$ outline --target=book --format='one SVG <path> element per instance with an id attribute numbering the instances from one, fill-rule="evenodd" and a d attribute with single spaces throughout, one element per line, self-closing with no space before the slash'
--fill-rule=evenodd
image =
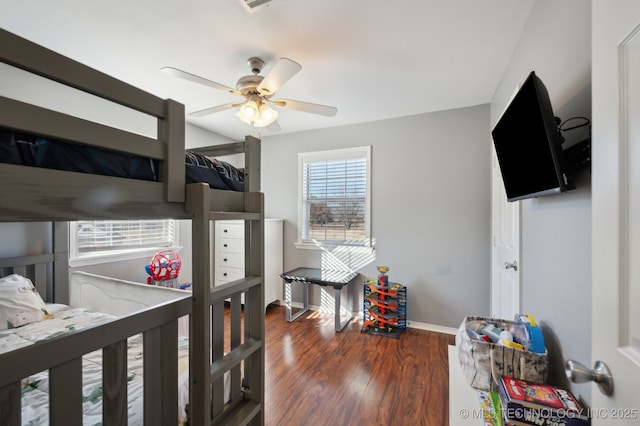
<path id="1" fill-rule="evenodd" d="M 502 421 L 500 399 L 497 391 L 486 391 L 478 390 L 478 397 L 483 416 L 484 426 L 502 426 Z"/>
<path id="2" fill-rule="evenodd" d="M 504 376 L 499 382 L 498 391 L 500 396 L 502 413 L 506 425 L 563 426 L 581 426 L 590 424 L 588 411 L 569 390 L 555 386 L 516 379 L 512 377 Z"/>

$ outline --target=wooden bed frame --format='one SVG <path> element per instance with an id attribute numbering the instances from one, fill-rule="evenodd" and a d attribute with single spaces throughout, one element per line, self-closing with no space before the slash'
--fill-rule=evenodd
<path id="1" fill-rule="evenodd" d="M 157 138 L 149 138 L 0 96 L 0 127 L 158 159 L 161 165 L 160 182 L 153 182 L 5 164 L 0 165 L 0 222 L 52 221 L 53 252 L 27 258 L 18 258 L 0 261 L 0 267 L 33 274 L 44 300 L 67 303 L 69 295 L 65 226 L 59 221 L 146 218 L 192 219 L 193 281 L 191 296 L 126 315 L 104 325 L 88 328 L 0 356 L 0 417 L 6 425 L 20 425 L 21 379 L 40 371 L 49 370 L 51 387 L 50 424 L 81 424 L 81 356 L 102 347 L 104 360 L 104 424 L 126 424 L 126 344 L 126 338 L 144 332 L 144 418 L 147 425 L 177 424 L 176 389 L 178 318 L 190 314 L 190 424 L 264 424 L 264 316 L 263 312 L 264 202 L 260 187 L 260 140 L 250 137 L 242 142 L 194 150 L 209 156 L 245 153 L 245 193 L 211 189 L 205 184 L 185 184 L 184 147 L 184 107 L 175 101 L 161 99 L 15 35 L 0 29 L 0 61 L 158 118 Z M 245 219 L 245 278 L 213 288 L 215 269 L 211 250 L 212 220 Z M 97 205 L 92 196 L 96 187 L 114 194 L 109 202 Z M 231 398 L 228 404 L 223 399 L 223 375 L 229 371 L 231 376 Z M 230 299 L 230 330 L 224 330 L 225 302 Z M 43 279 L 53 274 L 53 295 Z M 245 302 L 243 319 L 241 301 L 243 292 Z M 229 337 L 225 346 L 225 331 Z"/>

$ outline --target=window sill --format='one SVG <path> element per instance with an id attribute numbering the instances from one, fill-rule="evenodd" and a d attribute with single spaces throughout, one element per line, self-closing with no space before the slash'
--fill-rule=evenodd
<path id="1" fill-rule="evenodd" d="M 365 243 L 359 244 L 348 244 L 332 243 L 310 242 L 304 242 L 298 241 L 294 243 L 297 249 L 312 250 L 319 250 L 323 251 L 332 250 L 339 248 L 347 249 L 356 251 L 360 251 L 366 253 L 371 253 L 375 251 L 375 246 L 371 245 L 365 245 Z"/>
<path id="2" fill-rule="evenodd" d="M 150 260 L 155 253 L 162 250 L 173 250 L 179 253 L 182 247 L 157 247 L 155 248 L 151 248 L 115 251 L 110 253 L 103 252 L 95 255 L 87 255 L 69 259 L 69 266 L 70 268 L 87 266 L 110 263 L 129 260 L 142 259 Z"/>

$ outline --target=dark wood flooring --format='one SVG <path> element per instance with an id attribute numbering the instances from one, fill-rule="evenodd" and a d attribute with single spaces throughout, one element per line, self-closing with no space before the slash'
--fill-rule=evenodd
<path id="1" fill-rule="evenodd" d="M 447 346 L 454 343 L 454 336 L 410 328 L 397 339 L 361 333 L 361 322 L 355 320 L 339 333 L 334 332 L 334 315 L 310 311 L 292 323 L 286 322 L 284 306 L 271 306 L 266 313 L 266 335 L 265 424 L 270 426 L 325 425 L 423 425 L 448 426 L 448 369 Z"/>

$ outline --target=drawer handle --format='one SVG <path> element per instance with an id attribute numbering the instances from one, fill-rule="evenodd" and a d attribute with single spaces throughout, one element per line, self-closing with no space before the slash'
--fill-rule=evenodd
<path id="1" fill-rule="evenodd" d="M 224 229 L 223 232 L 226 233 L 229 231 L 226 229 Z"/>
<path id="2" fill-rule="evenodd" d="M 223 247 L 225 247 L 225 248 L 229 246 L 225 243 L 224 245 L 223 243 Z"/>
<path id="3" fill-rule="evenodd" d="M 223 261 L 226 262 L 229 260 L 226 258 L 224 258 Z"/>
<path id="4" fill-rule="evenodd" d="M 229 275 L 225 272 L 224 274 L 223 272 L 223 276 L 227 277 L 225 276 Z"/>

